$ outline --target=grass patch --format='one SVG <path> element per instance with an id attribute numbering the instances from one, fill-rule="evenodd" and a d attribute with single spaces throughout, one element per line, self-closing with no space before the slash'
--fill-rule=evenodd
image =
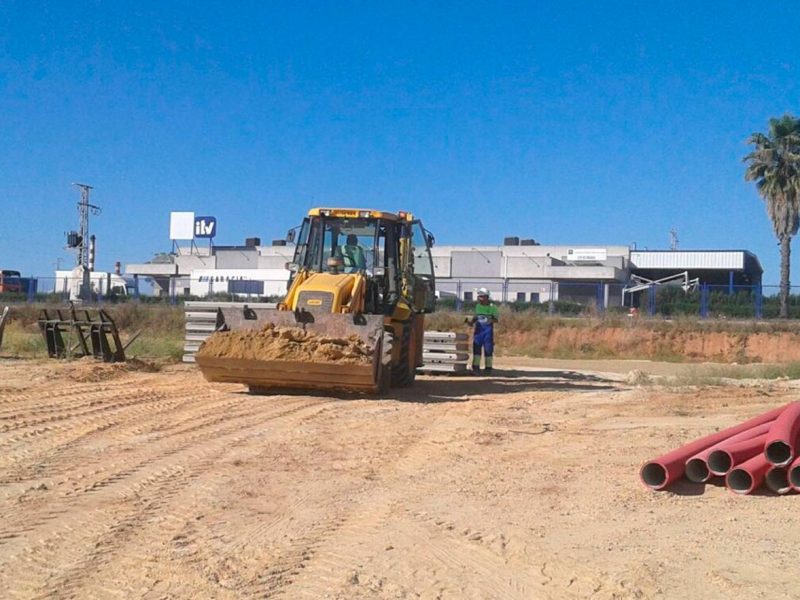
<path id="1" fill-rule="evenodd" d="M 136 339 L 126 351 L 126 356 L 130 358 L 148 358 L 165 359 L 176 362 L 182 360 L 184 341 L 181 336 L 172 336 L 168 335 L 154 336 L 148 336 L 143 333 L 140 337 Z"/>
<path id="2" fill-rule="evenodd" d="M 123 343 L 136 332 L 142 330 L 141 334 L 126 351 L 126 357 L 131 358 L 137 357 L 179 362 L 183 355 L 184 313 L 182 307 L 164 306 L 155 306 L 143 304 L 104 305 L 103 306 L 118 327 Z M 1 350 L 3 354 L 21 358 L 31 358 L 46 357 L 47 353 L 44 341 L 38 325 L 38 320 L 41 309 L 46 308 L 50 310 L 60 309 L 66 318 L 69 309 L 63 306 L 27 305 L 13 305 L 10 315 L 10 320 L 6 326 Z"/>
<path id="3" fill-rule="evenodd" d="M 661 317 L 640 317 L 632 320 L 626 316 L 611 312 L 601 315 L 588 314 L 570 317 L 552 316 L 537 310 L 512 310 L 508 305 L 500 305 L 500 331 L 547 331 L 553 328 L 618 328 L 651 330 L 661 333 L 709 332 L 750 334 L 757 333 L 781 333 L 785 332 L 800 333 L 800 320 L 753 320 L 703 319 L 697 316 L 679 315 L 668 319 Z M 428 329 L 454 330 L 459 331 L 467 329 L 463 319 L 473 313 L 467 310 L 460 312 L 445 310 L 426 316 Z"/>
<path id="4" fill-rule="evenodd" d="M 795 363 L 759 365 L 706 365 L 693 369 L 686 373 L 671 377 L 665 378 L 660 382 L 669 387 L 694 387 L 727 385 L 731 381 L 738 381 L 750 379 L 773 380 L 787 379 L 792 380 L 800 379 L 800 363 Z"/>
<path id="5" fill-rule="evenodd" d="M 2 347 L 0 349 L 5 354 L 17 357 L 24 357 L 37 358 L 46 357 L 47 353 L 43 337 L 39 331 L 37 326 L 32 332 L 30 327 L 26 327 L 15 321 L 7 323 L 4 331 Z"/>

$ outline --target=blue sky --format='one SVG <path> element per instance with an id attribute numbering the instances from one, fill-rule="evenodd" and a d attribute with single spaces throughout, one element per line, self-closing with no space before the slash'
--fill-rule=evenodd
<path id="1" fill-rule="evenodd" d="M 352 205 L 416 211 L 442 244 L 493 244 L 512 234 L 555 244 L 635 244 L 639 247 L 667 248 L 670 228 L 677 227 L 681 248 L 749 248 L 758 254 L 766 270 L 765 284 L 778 281 L 778 248 L 761 201 L 742 175 L 747 135 L 766 128 L 768 117 L 799 112 L 800 80 L 796 34 L 800 6 L 713 2 L 438 2 L 3 2 L 0 11 L 0 264 L 34 274 L 49 275 L 57 258 L 69 265 L 63 233 L 77 226 L 75 181 L 90 182 L 103 213 L 91 225 L 98 238 L 98 268 L 110 268 L 115 260 L 139 263 L 168 248 L 168 211 L 189 210 L 219 218 L 219 244 L 241 243 L 245 237 L 279 238 L 313 205 Z M 798 285 L 799 258 L 792 269 Z"/>

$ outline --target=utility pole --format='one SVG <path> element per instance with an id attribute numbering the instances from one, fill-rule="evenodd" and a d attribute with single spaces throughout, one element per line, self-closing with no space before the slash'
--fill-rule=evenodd
<path id="1" fill-rule="evenodd" d="M 74 185 L 80 189 L 81 198 L 78 204 L 79 220 L 78 247 L 77 266 L 81 268 L 82 274 L 82 282 L 79 296 L 81 300 L 88 301 L 91 297 L 91 284 L 89 264 L 89 246 L 90 242 L 89 231 L 89 215 L 99 215 L 101 211 L 100 207 L 90 203 L 90 191 L 94 188 L 88 184 L 74 183 Z"/>

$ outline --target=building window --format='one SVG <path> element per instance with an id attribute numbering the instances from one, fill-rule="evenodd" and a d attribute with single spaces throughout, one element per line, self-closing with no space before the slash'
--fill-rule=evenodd
<path id="1" fill-rule="evenodd" d="M 530 302 L 533 303 L 539 303 L 541 302 L 540 298 L 540 294 L 533 291 L 530 295 Z"/>
<path id="2" fill-rule="evenodd" d="M 463 295 L 464 297 L 463 296 L 464 301 L 472 301 L 473 299 L 473 292 L 469 291 L 465 291 Z"/>
<path id="3" fill-rule="evenodd" d="M 516 301 L 519 302 L 525 302 L 526 298 L 526 296 L 525 292 L 517 292 L 516 295 Z"/>

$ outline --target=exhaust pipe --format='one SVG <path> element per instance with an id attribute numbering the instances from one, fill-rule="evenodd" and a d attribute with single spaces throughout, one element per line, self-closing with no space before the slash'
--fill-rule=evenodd
<path id="1" fill-rule="evenodd" d="M 758 454 L 762 453 L 766 439 L 766 434 L 757 437 L 731 444 L 724 444 L 711 452 L 708 457 L 708 467 L 711 473 L 722 476 L 726 475 L 736 466 Z"/>
<path id="2" fill-rule="evenodd" d="M 767 459 L 773 466 L 788 466 L 796 456 L 798 434 L 800 434 L 800 402 L 793 402 L 775 421 L 768 434 L 764 452 Z"/>
<path id="3" fill-rule="evenodd" d="M 778 467 L 772 466 L 767 471 L 764 480 L 767 488 L 777 494 L 783 495 L 788 493 L 793 489 L 789 480 L 789 472 L 787 468 L 783 467 Z"/>
<path id="4" fill-rule="evenodd" d="M 744 495 L 750 494 L 762 484 L 766 473 L 771 466 L 763 453 L 759 453 L 733 469 L 726 475 L 726 485 L 729 490 L 737 494 Z"/>
<path id="5" fill-rule="evenodd" d="M 708 481 L 712 475 L 725 475 L 736 464 L 762 451 L 766 434 L 774 421 L 770 421 L 737 434 L 691 457 L 685 464 L 685 477 L 693 482 L 700 483 Z M 751 446 L 756 449 L 747 455 L 741 454 L 737 460 L 730 459 L 727 463 L 723 462 L 732 448 L 737 452 L 740 446 L 749 450 Z M 712 467 L 712 459 L 716 465 L 729 465 L 723 470 Z M 755 439 L 760 441 L 757 443 L 751 442 Z M 713 459 L 711 455 L 716 455 L 721 453 Z"/>
<path id="6" fill-rule="evenodd" d="M 772 410 L 739 424 L 696 440 L 646 463 L 640 468 L 640 480 L 648 487 L 654 490 L 662 490 L 685 473 L 685 462 L 695 455 L 710 447 L 735 435 L 776 419 L 791 403 Z"/>

